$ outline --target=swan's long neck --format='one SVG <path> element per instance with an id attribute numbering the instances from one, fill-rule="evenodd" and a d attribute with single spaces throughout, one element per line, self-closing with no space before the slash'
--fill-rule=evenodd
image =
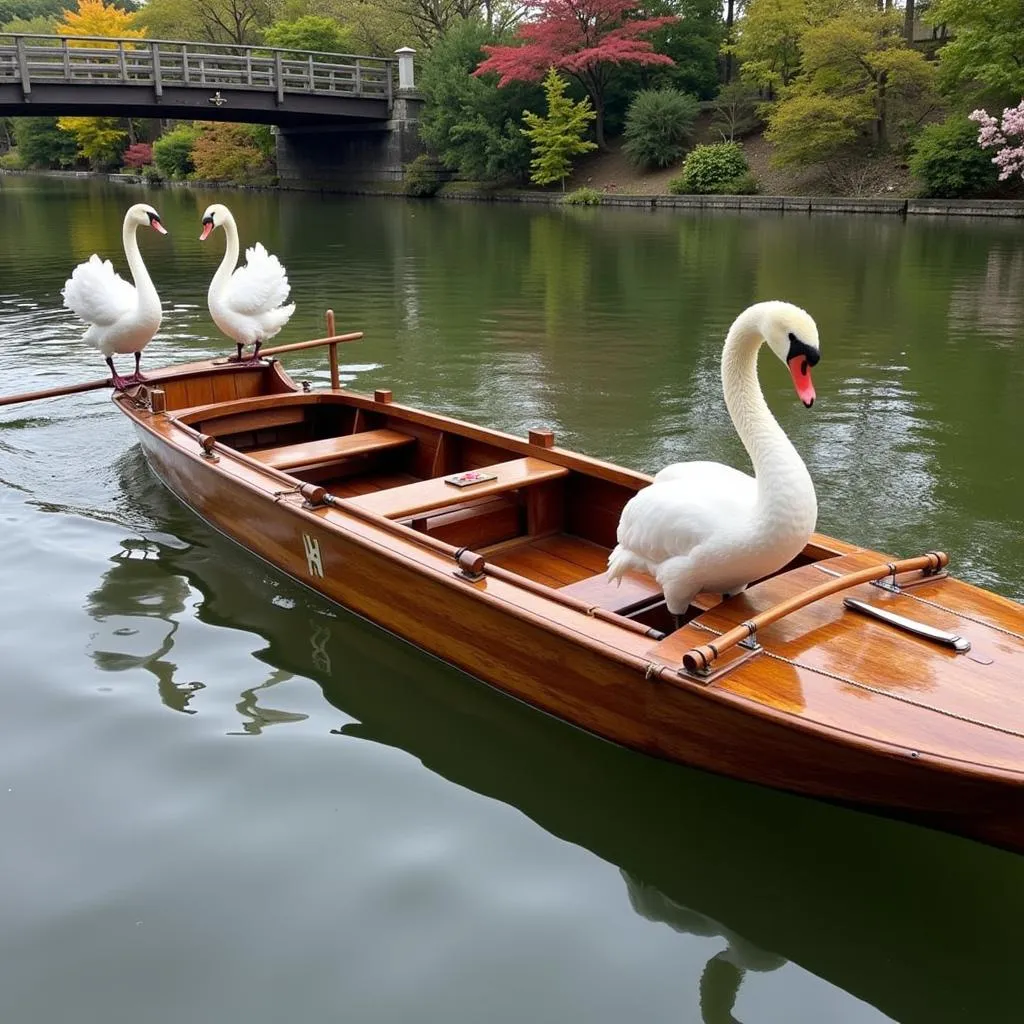
<path id="1" fill-rule="evenodd" d="M 137 293 L 138 304 L 140 311 L 160 314 L 160 301 L 154 285 L 143 260 L 137 241 L 137 222 L 130 222 L 126 217 L 122 233 L 124 251 Z"/>
<path id="2" fill-rule="evenodd" d="M 231 215 L 227 213 L 224 219 L 223 226 L 226 238 L 225 252 L 218 269 L 211 282 L 209 290 L 209 297 L 211 301 L 225 289 L 237 264 L 239 252 L 239 242 L 236 223 Z"/>
<path id="3" fill-rule="evenodd" d="M 758 353 L 765 339 L 757 316 L 741 317 L 733 325 L 726 339 L 721 368 L 725 402 L 736 429 L 750 457 L 756 476 L 758 491 L 756 518 L 761 526 L 776 533 L 790 526 L 796 531 L 813 528 L 817 512 L 816 496 L 810 476 L 797 451 L 768 408 L 759 383 L 757 372 Z"/>

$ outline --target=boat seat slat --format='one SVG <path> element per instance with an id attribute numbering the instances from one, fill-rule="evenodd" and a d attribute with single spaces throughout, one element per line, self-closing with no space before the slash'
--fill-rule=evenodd
<path id="1" fill-rule="evenodd" d="M 268 466 L 283 470 L 293 469 L 302 466 L 313 466 L 352 456 L 394 449 L 416 443 L 413 436 L 389 429 L 381 429 L 281 446 L 248 453 L 254 459 Z"/>
<path id="2" fill-rule="evenodd" d="M 536 458 L 527 457 L 479 468 L 483 472 L 495 474 L 495 478 L 460 488 L 446 482 L 445 478 L 435 478 L 362 496 L 352 500 L 364 509 L 389 518 L 401 518 L 456 504 L 461 504 L 470 499 L 511 491 L 567 476 L 568 469 Z"/>

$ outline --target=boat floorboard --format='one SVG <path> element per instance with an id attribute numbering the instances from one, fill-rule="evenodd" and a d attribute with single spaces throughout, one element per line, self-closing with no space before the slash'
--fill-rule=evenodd
<path id="1" fill-rule="evenodd" d="M 334 496 L 344 498 L 351 498 L 416 482 L 418 478 L 410 474 L 389 472 L 368 474 L 332 481 L 325 485 L 328 491 Z"/>
<path id="2" fill-rule="evenodd" d="M 555 588 L 559 588 L 586 578 L 603 571 L 607 563 L 608 550 L 600 545 L 565 534 L 560 534 L 534 539 L 524 539 L 523 543 L 488 555 L 489 561 L 503 568 Z"/>

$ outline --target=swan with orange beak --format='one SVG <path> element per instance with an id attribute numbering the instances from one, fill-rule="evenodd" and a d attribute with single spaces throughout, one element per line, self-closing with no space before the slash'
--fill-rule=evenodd
<path id="1" fill-rule="evenodd" d="M 720 364 L 725 404 L 753 465 L 755 476 L 716 462 L 675 463 L 661 470 L 650 485 L 637 493 L 624 507 L 617 531 L 618 544 L 609 557 L 608 578 L 618 581 L 629 570 L 649 574 L 661 584 L 669 611 L 680 617 L 701 590 L 732 596 L 753 581 L 774 573 L 802 551 L 816 526 L 817 506 L 814 486 L 805 464 L 767 406 L 758 381 L 757 359 L 764 344 L 787 366 L 800 401 L 809 409 L 816 397 L 810 371 L 821 359 L 816 322 L 803 310 L 787 302 L 773 301 L 753 304 L 736 318 L 726 337 Z"/>
<path id="2" fill-rule="evenodd" d="M 237 348 L 236 360 L 241 361 L 244 346 L 251 343 L 255 348 L 248 362 L 258 362 L 260 345 L 280 331 L 295 311 L 295 303 L 284 304 L 289 294 L 290 288 L 285 269 L 275 255 L 269 254 L 260 241 L 246 251 L 246 264 L 238 267 L 239 243 L 237 225 L 230 211 L 223 204 L 212 204 L 203 214 L 200 240 L 205 241 L 216 228 L 223 228 L 226 236 L 225 254 L 208 290 L 208 306 L 213 320 L 220 330 L 235 341 Z"/>

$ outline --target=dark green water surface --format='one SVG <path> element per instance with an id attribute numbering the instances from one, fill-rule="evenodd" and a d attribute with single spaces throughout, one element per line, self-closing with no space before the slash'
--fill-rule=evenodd
<path id="1" fill-rule="evenodd" d="M 327 603 L 210 531 L 150 476 L 127 424 L 100 392 L 0 410 L 0 1020 L 5 1024 L 320 1024 L 492 1024 L 1002 1022 L 1024 1019 L 1024 858 L 937 833 L 701 774 L 616 748 L 515 703 Z M 822 532 L 904 556 L 943 547 L 962 578 L 1024 599 L 1024 226 L 1010 222 L 686 215 L 121 188 L 89 182 L 0 177 L 0 393 L 99 377 L 105 369 L 59 296 L 69 270 L 96 250 L 126 273 L 119 229 L 125 207 L 144 198 L 157 206 L 171 235 L 143 234 L 142 248 L 165 306 L 164 327 L 145 353 L 144 368 L 229 350 L 208 318 L 205 295 L 224 241 L 197 242 L 204 206 L 225 200 L 237 215 L 244 245 L 261 239 L 287 266 L 298 311 L 279 341 L 320 336 L 325 306 L 367 339 L 343 350 L 345 379 L 361 390 L 390 386 L 400 399 L 515 433 L 550 425 L 565 445 L 647 471 L 684 457 L 747 463 L 720 400 L 717 364 L 727 325 L 751 301 L 785 297 L 816 316 L 823 348 L 813 411 L 798 405 L 783 367 L 762 358 L 764 391 L 816 479 Z M 327 382 L 323 355 L 289 361 L 297 377 Z"/>

